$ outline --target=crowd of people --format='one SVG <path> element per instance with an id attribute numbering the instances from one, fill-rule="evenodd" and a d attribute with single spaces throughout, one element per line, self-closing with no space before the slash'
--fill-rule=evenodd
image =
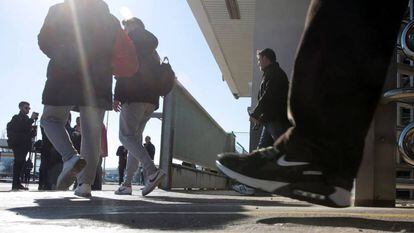
<path id="1" fill-rule="evenodd" d="M 223 173 L 246 186 L 288 197 L 331 207 L 349 207 L 351 191 L 362 157 L 365 137 L 379 100 L 401 22 L 409 1 L 376 2 L 376 9 L 372 12 L 372 5 L 366 1 L 313 0 L 310 5 L 303 35 L 298 50 L 292 79 L 289 84 L 286 74 L 278 65 L 275 52 L 269 48 L 258 52 L 258 63 L 263 73 L 257 106 L 249 113 L 251 122 L 263 127 L 258 149 L 248 154 L 227 153 L 219 155 L 216 164 Z M 102 122 L 105 110 L 120 111 L 119 138 L 123 146 L 118 150 L 120 174 L 127 173 L 114 194 L 123 195 L 132 193 L 131 182 L 133 175 L 141 164 L 145 179 L 142 196 L 149 194 L 165 177 L 165 172 L 155 166 L 149 152 L 142 144 L 142 133 L 152 113 L 157 109 L 160 95 L 157 79 L 160 75 L 160 59 L 156 51 L 158 40 L 137 17 L 122 21 L 124 30 L 103 1 L 71 0 L 51 7 L 38 37 L 40 49 L 50 58 L 43 98 L 44 108 L 40 123 L 47 138 L 60 155 L 63 162 L 62 170 L 57 180 L 56 190 L 66 190 L 77 179 L 76 195 L 89 198 L 99 162 Z M 20 175 L 34 132 L 32 125 L 38 118 L 37 113 L 28 118 L 29 104 L 22 102 L 19 114 L 13 117 L 9 125 L 20 129 L 9 135 L 9 142 L 15 154 L 14 172 Z M 82 137 L 79 148 L 75 148 L 76 139 L 71 139 L 66 128 L 70 111 L 76 108 L 80 114 L 80 126 L 78 132 Z M 112 99 L 112 75 L 116 75 L 115 95 Z M 128 61 L 113 61 L 114 57 L 127 57 L 133 52 Z M 13 188 L 22 187 L 17 178 L 13 183 Z"/>
<path id="2" fill-rule="evenodd" d="M 142 142 L 142 133 L 151 115 L 159 106 L 159 99 L 162 94 L 158 88 L 162 83 L 163 72 L 157 51 L 158 39 L 146 29 L 144 23 L 136 17 L 123 21 L 123 29 L 118 19 L 111 14 L 106 3 L 100 0 L 92 1 L 73 0 L 54 5 L 50 8 L 38 37 L 39 47 L 50 59 L 47 71 L 47 78 L 42 97 L 44 107 L 40 122 L 41 129 L 45 140 L 43 148 L 46 154 L 54 154 L 60 156 L 61 170 L 57 178 L 55 187 L 51 187 L 50 182 L 43 178 L 40 189 L 49 189 L 66 190 L 75 182 L 75 195 L 89 197 L 95 181 L 100 171 L 102 156 L 107 156 L 107 150 L 103 149 L 103 119 L 105 111 L 112 109 L 120 113 L 120 128 L 119 139 L 128 152 L 125 179 L 116 192 L 131 187 L 131 179 L 141 162 L 146 182 L 141 195 L 147 195 L 165 178 L 165 172 L 157 168 Z M 32 125 L 39 115 L 34 113 L 30 119 L 27 115 L 29 110 L 29 103 L 20 105 L 20 113 L 13 118 L 8 129 L 9 144 L 15 153 L 14 174 L 20 174 L 26 155 L 31 148 L 33 135 Z M 78 111 L 80 116 L 74 129 L 70 127 L 70 111 Z M 44 166 L 53 164 L 53 156 L 45 156 Z M 112 93 L 112 76 L 116 74 L 116 81 L 114 99 Z M 14 141 L 14 132 L 22 132 L 22 141 Z M 17 177 L 13 183 L 13 190 L 22 187 Z M 42 169 L 42 176 L 47 177 L 48 169 Z M 26 128 L 15 130 L 15 125 Z"/>

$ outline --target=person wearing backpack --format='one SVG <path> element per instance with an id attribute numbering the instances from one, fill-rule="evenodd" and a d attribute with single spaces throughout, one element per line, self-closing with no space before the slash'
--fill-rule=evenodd
<path id="1" fill-rule="evenodd" d="M 38 37 L 39 47 L 50 59 L 47 71 L 47 78 L 43 92 L 42 101 L 44 108 L 41 124 L 47 136 L 57 151 L 61 154 L 64 164 L 57 181 L 57 190 L 67 190 L 74 180 L 76 175 L 78 185 L 75 191 L 75 195 L 85 197 L 91 197 L 91 185 L 94 180 L 99 157 L 101 134 L 101 126 L 105 110 L 112 110 L 112 74 L 119 68 L 114 66 L 114 57 L 123 57 L 117 55 L 116 47 L 120 37 L 126 37 L 118 20 L 110 12 L 106 3 L 101 0 L 67 0 L 51 7 L 46 18 Z M 74 107 L 78 107 L 80 113 L 82 136 L 82 142 L 80 154 L 75 149 L 65 129 L 65 125 L 70 111 Z M 133 71 L 136 72 L 138 64 L 136 64 Z"/>
<path id="2" fill-rule="evenodd" d="M 24 169 L 27 154 L 31 150 L 32 146 L 32 140 L 36 135 L 36 128 L 32 125 L 38 118 L 38 113 L 33 112 L 30 118 L 28 116 L 30 109 L 30 103 L 23 101 L 19 103 L 19 114 L 13 116 L 11 120 L 7 125 L 8 146 L 13 150 L 14 157 L 13 170 L 13 175 L 12 190 L 29 190 L 21 184 L 21 175 Z"/>
<path id="3" fill-rule="evenodd" d="M 153 34 L 146 30 L 142 21 L 137 18 L 133 18 L 128 20 L 124 20 L 123 24 L 129 36 L 135 44 L 137 56 L 140 63 L 140 70 L 132 77 L 128 79 L 124 79 L 118 78 L 116 83 L 113 109 L 120 112 L 120 128 L 119 137 L 121 142 L 128 151 L 126 174 L 124 182 L 114 193 L 118 195 L 132 195 L 131 183 L 135 172 L 136 172 L 140 161 L 144 169 L 144 175 L 147 179 L 145 182 L 145 186 L 142 190 L 142 195 L 144 196 L 151 192 L 162 180 L 165 176 L 165 172 L 157 168 L 148 153 L 142 145 L 143 133 L 146 124 L 151 117 L 152 113 L 159 107 L 159 96 L 157 86 L 157 74 L 160 64 L 159 57 L 156 51 L 158 40 Z"/>

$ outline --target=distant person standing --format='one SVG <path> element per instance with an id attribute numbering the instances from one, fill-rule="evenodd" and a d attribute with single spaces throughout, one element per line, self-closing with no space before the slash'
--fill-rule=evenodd
<path id="1" fill-rule="evenodd" d="M 289 83 L 286 73 L 282 70 L 277 61 L 275 52 L 270 47 L 257 52 L 258 65 L 261 71 L 263 72 L 258 96 L 258 103 L 250 114 L 250 121 L 258 126 L 263 126 L 257 149 L 265 148 L 273 145 L 274 143 L 291 125 L 288 119 L 287 112 L 287 103 Z M 243 184 L 239 184 L 232 186 L 233 190 L 244 195 L 252 195 L 256 192 L 254 189 Z"/>
<path id="2" fill-rule="evenodd" d="M 118 147 L 116 154 L 119 158 L 118 165 L 119 183 L 120 186 L 123 183 L 124 179 L 124 172 L 126 168 L 127 161 L 127 157 L 128 151 L 125 147 L 121 145 L 121 146 Z"/>
<path id="3" fill-rule="evenodd" d="M 151 138 L 150 136 L 146 136 L 145 139 L 144 147 L 150 156 L 152 161 L 153 160 L 154 162 L 155 151 L 155 147 L 151 142 Z"/>
<path id="4" fill-rule="evenodd" d="M 14 157 L 13 172 L 13 177 L 12 190 L 29 190 L 21 184 L 21 175 L 25 167 L 26 157 L 28 153 L 32 147 L 32 139 L 36 136 L 36 132 L 37 128 L 33 124 L 38 118 L 38 113 L 33 112 L 30 119 L 28 116 L 30 110 L 30 106 L 29 102 L 21 101 L 18 106 L 20 111 L 17 115 L 14 115 L 10 122 L 7 125 L 7 129 L 8 143 L 9 147 L 13 150 Z"/>
<path id="5" fill-rule="evenodd" d="M 75 191 L 75 195 L 86 197 L 91 197 L 91 186 L 94 180 L 99 157 L 101 134 L 101 126 L 105 111 L 111 109 L 112 101 L 112 73 L 114 69 L 112 63 L 114 48 L 118 39 L 118 35 L 123 32 L 119 22 L 111 13 L 106 3 L 101 0 L 86 1 L 82 0 L 73 0 L 51 6 L 38 37 L 39 48 L 51 59 L 47 70 L 47 79 L 43 93 L 44 110 L 41 122 L 47 136 L 61 156 L 64 163 L 62 171 L 57 179 L 57 190 L 67 190 L 77 176 L 78 185 Z M 75 149 L 65 129 L 65 125 L 69 114 L 73 106 L 79 107 L 82 138 L 80 155 Z"/>
<path id="6" fill-rule="evenodd" d="M 102 164 L 104 157 L 105 159 L 108 155 L 108 148 L 107 131 L 106 127 L 102 122 L 101 141 L 100 154 L 99 161 L 97 166 L 95 178 L 91 188 L 93 189 L 91 190 L 102 190 L 102 186 L 103 178 L 102 180 L 103 172 Z"/>
<path id="7" fill-rule="evenodd" d="M 263 126 L 263 127 L 259 143 L 257 147 L 258 149 L 272 146 L 278 137 L 282 135 L 291 125 L 288 119 L 287 112 L 287 103 L 289 83 L 286 73 L 282 70 L 277 61 L 275 52 L 269 47 L 258 52 L 257 56 L 258 60 L 258 64 L 263 74 L 258 97 L 258 103 L 250 114 L 250 119 L 252 122 Z"/>
<path id="8" fill-rule="evenodd" d="M 77 117 L 76 120 L 76 125 L 73 127 L 70 135 L 73 143 L 74 148 L 79 152 L 81 151 L 81 126 L 80 117 Z"/>
<path id="9" fill-rule="evenodd" d="M 142 145 L 142 134 L 151 115 L 159 106 L 159 96 L 157 92 L 158 89 L 156 84 L 157 72 L 160 65 L 160 60 L 156 50 L 158 44 L 158 40 L 152 33 L 145 29 L 145 26 L 142 21 L 135 17 L 128 20 L 124 20 L 123 23 L 128 34 L 134 43 L 138 59 L 140 62 L 140 69 L 133 77 L 126 79 L 119 78 L 116 83 L 113 110 L 121 112 L 120 117 L 120 129 L 119 136 L 121 143 L 128 149 L 128 153 L 125 181 L 114 193 L 118 195 L 128 195 L 132 194 L 131 182 L 140 162 L 144 168 L 144 172 L 146 179 L 145 186 L 142 190 L 142 195 L 144 196 L 151 192 L 162 180 L 165 176 L 165 172 L 157 168 L 148 153 Z"/>

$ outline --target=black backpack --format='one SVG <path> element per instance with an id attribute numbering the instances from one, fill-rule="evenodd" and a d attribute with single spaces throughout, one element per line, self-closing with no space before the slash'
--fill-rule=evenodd
<path id="1" fill-rule="evenodd" d="M 160 65 L 158 72 L 159 80 L 158 90 L 158 94 L 161 96 L 166 96 L 172 89 L 175 83 L 175 79 L 176 79 L 175 73 L 172 69 L 171 64 L 170 66 L 168 57 L 164 57 L 163 61 Z"/>

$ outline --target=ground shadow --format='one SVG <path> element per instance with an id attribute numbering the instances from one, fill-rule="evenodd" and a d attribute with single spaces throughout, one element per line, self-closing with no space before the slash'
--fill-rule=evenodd
<path id="1" fill-rule="evenodd" d="M 276 217 L 278 218 L 273 218 L 263 219 L 256 221 L 259 223 L 271 225 L 280 224 L 287 224 L 287 226 L 290 224 L 323 227 L 335 227 L 352 228 L 369 230 L 373 230 L 395 232 L 414 232 L 414 223 L 401 221 L 379 220 L 362 218 L 352 217 L 280 217 L 282 218 Z"/>
<path id="2" fill-rule="evenodd" d="M 36 206 L 32 206 L 7 209 L 20 215 L 35 219 L 52 220 L 67 220 L 69 225 L 72 223 L 77 226 L 89 226 L 97 224 L 100 226 L 115 224 L 135 229 L 176 230 L 191 230 L 222 229 L 228 225 L 242 220 L 249 217 L 242 212 L 246 211 L 243 205 L 253 205 L 259 203 L 255 201 L 223 199 L 208 199 L 186 198 L 160 197 L 149 197 L 145 199 L 133 200 L 125 200 L 97 197 L 92 197 L 91 199 L 73 198 L 66 197 L 57 199 L 35 199 Z M 90 220 L 100 221 L 98 222 L 91 222 Z"/>
<path id="3" fill-rule="evenodd" d="M 276 207 L 274 206 L 293 207 L 309 207 L 313 205 L 302 202 L 304 203 L 294 201 L 290 202 L 286 201 L 269 200 L 245 199 L 220 198 L 188 198 L 180 197 L 158 196 L 151 196 L 147 198 L 155 200 L 171 202 L 177 202 L 193 204 L 202 204 L 217 205 L 221 205 L 225 204 L 227 205 L 260 206 L 271 206 Z M 196 195 L 198 194 L 193 194 Z M 206 194 L 201 194 L 204 195 Z"/>

